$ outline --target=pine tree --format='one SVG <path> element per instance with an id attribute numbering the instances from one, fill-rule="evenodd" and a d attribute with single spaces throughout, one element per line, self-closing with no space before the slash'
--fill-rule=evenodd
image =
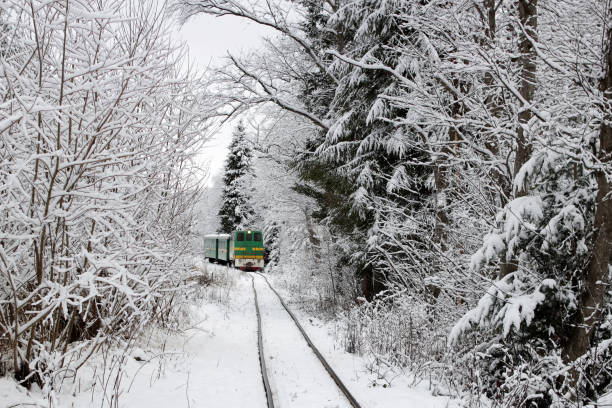
<path id="1" fill-rule="evenodd" d="M 280 260 L 280 224 L 275 220 L 266 225 L 264 229 L 265 248 L 264 257 L 265 263 L 269 269 L 274 266 L 279 264 Z"/>
<path id="2" fill-rule="evenodd" d="M 406 110 L 389 101 L 395 99 L 402 88 L 395 76 L 384 70 L 365 69 L 358 65 L 375 65 L 373 61 L 392 67 L 399 66 L 400 53 L 392 50 L 407 42 L 414 46 L 411 33 L 405 29 L 398 18 L 402 4 L 389 8 L 389 4 L 364 1 L 355 3 L 356 7 L 337 7 L 330 17 L 323 1 L 304 0 L 308 12 L 306 21 L 302 27 L 313 49 L 319 50 L 330 64 L 330 70 L 337 81 L 332 81 L 328 72 L 314 72 L 303 78 L 300 97 L 307 109 L 329 120 L 331 126 L 308 142 L 306 152 L 300 152 L 296 163 L 301 180 L 295 190 L 316 200 L 320 210 L 312 213 L 315 219 L 324 221 L 334 229 L 334 234 L 350 238 L 353 242 L 347 256 L 366 286 L 377 286 L 364 295 L 368 298 L 381 289 L 390 269 L 388 253 L 398 254 L 403 253 L 397 247 L 387 248 L 384 254 L 380 254 L 380 245 L 370 245 L 364 236 L 373 237 L 370 243 L 376 243 L 376 231 L 390 219 L 388 208 L 404 213 L 420 210 L 433 193 L 425 182 L 432 172 L 432 167 L 414 163 L 427 163 L 431 161 L 419 142 L 421 136 L 413 129 L 389 118 L 405 118 Z M 349 56 L 361 63 L 349 64 L 339 58 L 340 54 Z M 401 242 L 406 236 L 404 229 L 398 238 Z M 384 247 L 392 240 L 382 240 Z M 388 222 L 396 226 L 397 218 Z M 337 55 L 332 58 L 329 50 Z"/>
<path id="3" fill-rule="evenodd" d="M 222 205 L 219 213 L 221 226 L 218 232 L 229 233 L 239 228 L 248 227 L 254 216 L 254 210 L 250 203 L 251 199 L 250 192 L 250 179 L 252 175 L 251 160 L 252 162 L 252 150 L 248 142 L 244 126 L 241 121 L 237 126 L 233 134 L 228 156 L 225 165 L 225 171 L 223 179 L 224 184 L 224 188 L 222 196 Z"/>

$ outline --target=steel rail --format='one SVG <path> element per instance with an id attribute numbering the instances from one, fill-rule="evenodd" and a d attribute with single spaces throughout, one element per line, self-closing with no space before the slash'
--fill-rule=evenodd
<path id="1" fill-rule="evenodd" d="M 258 272 L 254 272 L 263 278 L 269 287 L 275 294 L 278 298 L 281 304 L 289 315 L 303 336 L 307 343 L 319 360 L 327 372 L 332 378 L 349 402 L 353 408 L 362 408 L 361 406 L 329 364 L 318 349 L 314 344 L 296 317 L 286 304 L 283 299 L 270 283 L 265 276 Z M 254 279 L 253 281 L 253 288 L 254 286 Z"/>
<path id="2" fill-rule="evenodd" d="M 274 408 L 273 398 L 268 376 L 266 367 L 262 332 L 261 316 L 258 301 L 257 292 L 255 287 L 254 278 L 253 276 L 250 276 L 252 281 L 252 287 L 253 289 L 258 329 L 257 327 L 258 346 L 258 350 L 261 373 L 264 388 L 266 396 L 267 404 L 267 408 Z"/>

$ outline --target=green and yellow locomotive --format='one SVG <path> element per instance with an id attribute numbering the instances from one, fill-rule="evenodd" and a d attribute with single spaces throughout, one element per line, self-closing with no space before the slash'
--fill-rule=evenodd
<path id="1" fill-rule="evenodd" d="M 263 233 L 257 230 L 239 230 L 229 234 L 212 234 L 204 236 L 204 253 L 209 262 L 216 262 L 231 265 L 242 270 L 249 271 L 255 271 L 264 269 L 264 256 Z"/>

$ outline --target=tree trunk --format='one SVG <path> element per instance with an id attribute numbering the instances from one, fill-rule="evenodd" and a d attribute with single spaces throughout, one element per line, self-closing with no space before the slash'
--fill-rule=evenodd
<path id="1" fill-rule="evenodd" d="M 496 4 L 495 0 L 485 0 L 484 4 L 486 15 L 483 15 L 485 26 L 484 28 L 487 40 L 483 41 L 483 46 L 493 53 L 496 40 Z M 510 175 L 505 172 L 501 166 L 493 165 L 489 173 L 499 192 L 499 201 L 498 206 L 503 207 L 506 205 L 511 193 Z M 489 91 L 486 101 L 487 110 L 489 110 L 494 118 L 501 119 L 504 109 L 503 105 L 504 103 L 503 98 L 495 92 L 495 78 L 491 72 L 485 73 L 484 82 Z M 499 157 L 500 151 L 499 140 L 494 138 L 485 140 L 484 146 L 490 151 L 493 157 Z"/>
<path id="2" fill-rule="evenodd" d="M 436 244 L 438 244 L 441 252 L 446 251 L 447 247 L 446 245 L 449 219 L 447 211 L 448 205 L 448 200 L 446 196 L 446 190 L 448 186 L 447 178 L 448 176 L 447 164 L 451 161 L 452 152 L 450 145 L 453 135 L 456 131 L 452 126 L 449 130 L 449 143 L 442 149 L 440 158 L 438 160 L 442 163 L 437 163 L 434 168 L 435 200 L 435 222 L 433 239 Z M 453 112 L 456 110 L 453 107 Z"/>
<path id="3" fill-rule="evenodd" d="M 595 326 L 601 318 L 604 307 L 605 289 L 609 283 L 609 268 L 612 252 L 612 198 L 610 194 L 611 186 L 606 174 L 612 164 L 612 24 L 608 24 L 604 50 L 605 75 L 601 83 L 601 89 L 603 93 L 603 104 L 601 108 L 604 113 L 600 129 L 599 139 L 600 145 L 598 157 L 601 166 L 595 173 L 598 188 L 594 226 L 593 248 L 590 260 L 582 276 L 583 291 L 580 295 L 575 325 L 564 348 L 564 357 L 567 363 L 574 362 L 588 352 Z M 579 370 L 574 368 L 571 373 L 573 385 L 576 386 L 579 378 Z M 612 13 L 612 8 L 608 12 Z"/>
<path id="4" fill-rule="evenodd" d="M 533 101 L 536 88 L 536 52 L 528 36 L 537 42 L 537 0 L 520 0 L 518 5 L 520 22 L 524 29 L 525 33 L 521 35 L 521 40 L 519 44 L 521 71 L 521 85 L 519 91 L 521 96 L 527 104 L 518 114 L 518 118 L 519 124 L 517 136 L 517 149 L 514 164 L 514 175 L 516 175 L 520 169 L 527 161 L 531 157 L 532 147 L 530 137 L 525 134 L 525 127 L 534 115 L 529 107 Z M 516 197 L 524 196 L 527 192 L 520 190 L 516 192 Z"/>
<path id="5" fill-rule="evenodd" d="M 518 125 L 516 151 L 514 163 L 514 177 L 518 173 L 521 168 L 530 158 L 532 151 L 532 146 L 529 134 L 525 134 L 525 128 L 533 116 L 530 106 L 533 102 L 536 88 L 536 82 L 537 54 L 528 36 L 535 41 L 537 40 L 537 0 L 519 0 L 518 4 L 519 16 L 520 22 L 525 32 L 521 34 L 521 40 L 519 44 L 521 71 L 521 82 L 519 92 L 525 103 L 518 115 L 519 127 Z M 499 276 L 500 279 L 517 270 L 516 260 L 511 259 L 501 265 Z M 527 195 L 527 191 L 523 188 L 515 192 L 515 198 Z"/>

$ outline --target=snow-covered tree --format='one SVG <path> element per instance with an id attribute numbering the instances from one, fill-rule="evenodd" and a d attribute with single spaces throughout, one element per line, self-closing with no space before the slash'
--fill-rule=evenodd
<path id="1" fill-rule="evenodd" d="M 144 324 L 156 321 L 171 326 L 175 317 L 172 293 L 182 286 L 194 221 L 194 208 L 201 190 L 198 173 L 190 158 L 206 138 L 206 109 L 199 91 L 206 85 L 183 65 L 184 49 L 172 42 L 164 7 L 153 1 L 128 2 L 107 0 L 93 2 L 35 1 L 0 3 L 1 78 L 0 131 L 0 345 L 2 365 L 8 367 L 23 384 L 37 382 L 50 392 L 55 385 L 58 370 L 78 370 L 102 344 L 132 337 Z"/>
<path id="2" fill-rule="evenodd" d="M 248 140 L 245 128 L 242 122 L 239 122 L 236 127 L 232 135 L 232 141 L 229 147 L 229 150 L 224 169 L 223 182 L 224 185 L 221 200 L 221 207 L 219 211 L 220 223 L 219 232 L 228 233 L 240 228 L 255 227 L 253 224 L 255 212 L 252 203 L 252 196 L 251 192 L 252 186 L 252 151 L 251 142 Z"/>
<path id="3" fill-rule="evenodd" d="M 519 126 L 516 135 L 512 190 L 509 202 L 497 212 L 494 224 L 482 241 L 482 245 L 471 257 L 470 274 L 498 275 L 475 306 L 462 317 L 451 332 L 451 345 L 462 339 L 473 340 L 484 333 L 480 347 L 487 347 L 491 352 L 480 359 L 490 375 L 490 390 L 502 383 L 495 396 L 506 401 L 513 399 L 540 406 L 567 406 L 593 400 L 609 386 L 612 376 L 607 368 L 612 354 L 608 341 L 610 318 L 609 294 L 604 293 L 610 282 L 610 223 L 602 218 L 610 209 L 608 180 L 612 169 L 609 163 L 609 150 L 610 38 L 610 5 L 603 2 L 554 1 L 555 8 L 538 7 L 537 2 L 520 2 L 517 9 L 522 66 L 521 74 L 513 77 L 499 65 L 487 60 L 500 83 L 513 93 Z"/>
<path id="4" fill-rule="evenodd" d="M 267 224 L 264 230 L 264 237 L 265 241 L 264 244 L 265 250 L 264 257 L 266 264 L 267 268 L 272 268 L 279 264 L 281 255 L 280 250 L 280 227 L 278 221 L 273 221 L 269 224 Z"/>
<path id="5" fill-rule="evenodd" d="M 291 158 L 298 177 L 295 190 L 310 198 L 313 204 L 303 222 L 319 252 L 323 235 L 329 234 L 341 255 L 339 264 L 384 277 L 390 305 L 411 305 L 429 315 L 420 324 L 431 339 L 451 334 L 446 358 L 451 368 L 443 375 L 464 392 L 485 395 L 502 405 L 564 406 L 594 399 L 610 386 L 610 291 L 610 165 L 609 142 L 610 2 L 597 0 L 437 1 L 307 1 L 274 3 L 263 9 L 252 3 L 235 0 L 183 2 L 186 15 L 202 12 L 219 16 L 232 14 L 275 29 L 283 38 L 269 41 L 265 52 L 246 58 L 232 57 L 219 77 L 228 84 L 222 98 L 235 112 L 270 102 L 312 124 L 312 132 L 300 134 Z M 343 268 L 334 264 L 332 268 L 339 277 Z"/>

